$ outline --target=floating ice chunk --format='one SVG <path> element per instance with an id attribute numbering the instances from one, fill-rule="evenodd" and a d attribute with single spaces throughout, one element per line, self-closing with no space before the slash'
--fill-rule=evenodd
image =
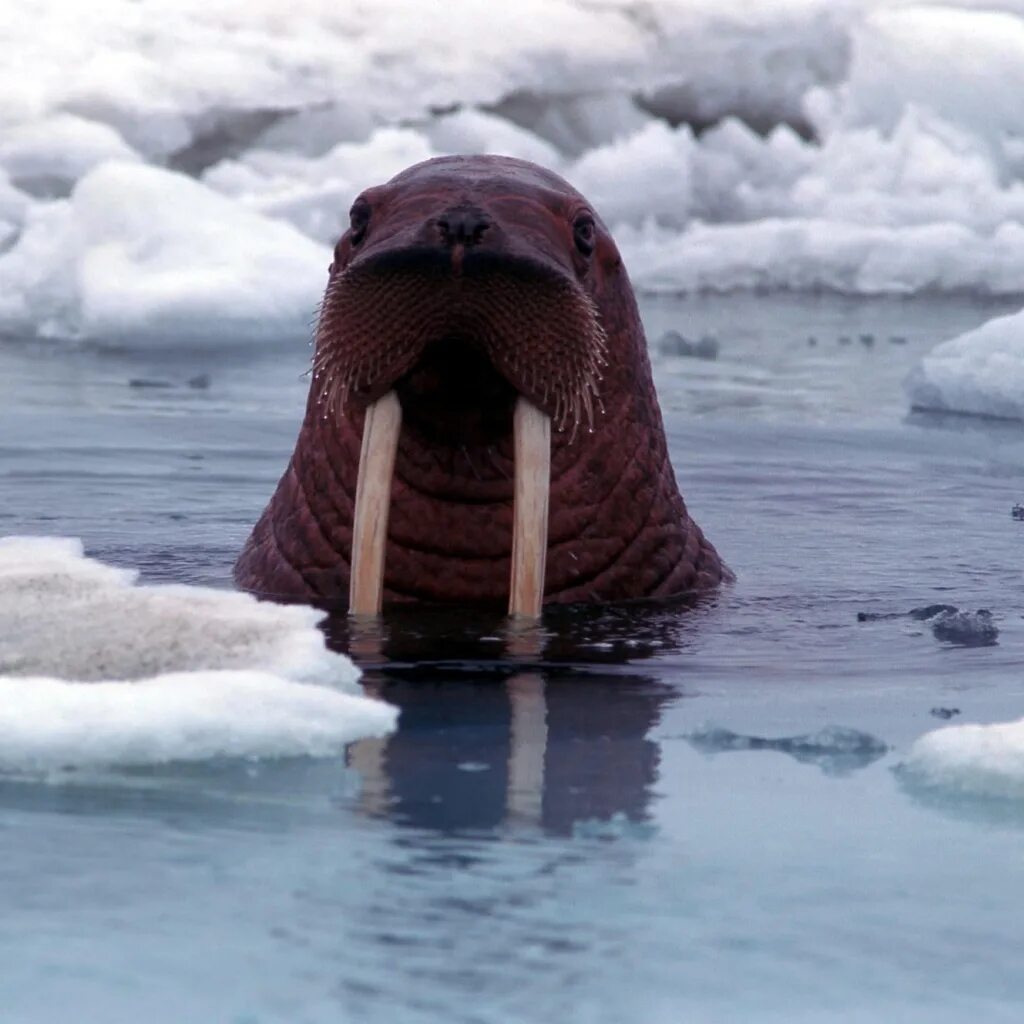
<path id="1" fill-rule="evenodd" d="M 5 172 L 0 167 L 0 253 L 14 241 L 32 203 L 29 197 L 11 184 Z"/>
<path id="2" fill-rule="evenodd" d="M 265 757 L 332 754 L 357 737 L 383 734 L 394 728 L 396 709 L 361 696 L 356 667 L 345 657 L 328 651 L 316 624 L 323 615 L 311 608 L 260 603 L 249 595 L 188 586 L 138 586 L 135 571 L 116 568 L 85 557 L 80 542 L 68 539 L 0 537 L 0 770 L 40 771 L 74 765 L 157 763 L 222 756 Z"/>
<path id="3" fill-rule="evenodd" d="M 859 20 L 862 5 L 811 0 L 785 0 L 755 4 L 717 0 L 660 0 L 633 8 L 634 17 L 643 21 L 660 43 L 648 59 L 663 80 L 643 93 L 644 106 L 673 123 L 710 124 L 730 115 L 739 116 L 762 132 L 780 123 L 806 125 L 802 99 L 809 88 L 840 83 L 848 67 L 851 25 Z"/>
<path id="4" fill-rule="evenodd" d="M 991 646 L 997 643 L 998 629 L 993 621 L 990 610 L 982 609 L 974 612 L 959 610 L 940 613 L 931 623 L 933 634 L 938 639 L 959 646 Z"/>
<path id="5" fill-rule="evenodd" d="M 383 735 L 393 730 L 397 711 L 388 705 L 321 686 L 298 683 L 264 672 L 234 670 L 167 674 L 134 682 L 76 682 L 50 678 L 0 676 L 0 770 L 22 772 L 50 771 L 68 767 L 133 765 L 202 760 L 217 757 L 270 758 L 292 756 L 328 756 L 340 753 L 346 743 L 363 737 Z"/>
<path id="6" fill-rule="evenodd" d="M 265 150 L 290 151 L 309 157 L 321 156 L 340 142 L 365 142 L 379 125 L 359 96 L 342 96 L 325 105 L 319 105 L 280 115 L 252 140 L 250 148 L 254 151 Z"/>
<path id="7" fill-rule="evenodd" d="M 875 126 L 843 130 L 830 135 L 792 188 L 789 212 L 856 223 L 895 226 L 949 222 L 968 225 L 980 233 L 990 234 L 1008 220 L 1024 222 L 1024 184 L 1004 181 L 987 142 L 970 129 L 942 119 L 912 104 L 903 109 L 894 126 L 886 130 Z"/>
<path id="8" fill-rule="evenodd" d="M 60 114 L 42 121 L 8 127 L 0 138 L 0 165 L 14 182 L 35 195 L 66 195 L 74 183 L 99 164 L 107 160 L 133 161 L 139 157 L 110 126 L 67 114 Z"/>
<path id="9" fill-rule="evenodd" d="M 989 725 L 968 724 L 942 728 L 926 734 L 915 742 L 898 770 L 905 779 L 923 787 L 943 790 L 953 795 L 1020 799 L 1024 798 L 1024 719 Z"/>
<path id="10" fill-rule="evenodd" d="M 693 201 L 693 164 L 696 148 L 694 137 L 688 126 L 673 130 L 663 123 L 656 122 L 630 137 L 588 152 L 574 164 L 569 172 L 569 181 L 591 200 L 602 218 L 610 224 L 620 222 L 639 223 L 649 217 L 656 217 L 665 224 L 683 225 L 690 218 Z"/>
<path id="11" fill-rule="evenodd" d="M 550 142 L 531 131 L 521 127 L 502 117 L 472 109 L 464 109 L 425 123 L 421 126 L 433 149 L 440 154 L 466 153 L 482 153 L 504 155 L 531 161 L 557 170 L 562 161 L 562 156 Z"/>
<path id="12" fill-rule="evenodd" d="M 621 840 L 649 840 L 657 834 L 657 827 L 649 821 L 637 820 L 629 817 L 622 811 L 612 814 L 608 819 L 590 818 L 572 821 L 572 835 L 574 839 L 610 841 Z"/>
<path id="13" fill-rule="evenodd" d="M 773 738 L 739 734 L 721 727 L 705 726 L 693 732 L 688 738 L 691 745 L 702 753 L 715 754 L 727 751 L 746 751 L 767 750 L 785 753 L 802 763 L 815 764 L 827 775 L 842 775 L 868 766 L 889 751 L 887 745 L 870 734 L 849 728 L 830 726 L 813 733 L 789 737 Z"/>
<path id="14" fill-rule="evenodd" d="M 651 115 L 639 109 L 630 95 L 603 91 L 593 93 L 565 96 L 541 92 L 516 91 L 491 108 L 496 113 L 549 143 L 557 153 L 577 156 L 594 147 L 609 144 L 637 133 L 653 121 Z"/>
<path id="15" fill-rule="evenodd" d="M 240 160 L 223 162 L 209 169 L 203 176 L 204 183 L 220 192 L 239 199 L 249 208 L 261 214 L 287 221 L 305 234 L 331 246 L 348 226 L 350 204 L 362 189 L 386 181 L 408 166 L 437 155 L 422 133 L 409 129 L 388 128 L 377 131 L 366 142 L 340 143 L 322 156 L 311 158 L 295 153 L 282 153 L 265 150 L 251 151 Z M 320 288 L 324 282 L 322 267 L 314 279 Z"/>
<path id="16" fill-rule="evenodd" d="M 880 6 L 854 27 L 852 57 L 848 80 L 842 91 L 838 122 L 844 127 L 872 125 L 884 132 L 892 130 L 909 104 L 927 108 L 985 140 L 1005 168 L 1016 161 L 1004 142 L 1024 136 L 1024 109 L 1018 99 L 1024 90 L 1024 22 L 1019 13 L 995 10 L 962 10 L 936 5 L 893 9 Z"/>
<path id="17" fill-rule="evenodd" d="M 758 135 L 737 118 L 727 118 L 702 134 L 693 161 L 694 216 L 704 220 L 721 221 L 747 220 L 793 212 L 792 190 L 804 173 L 815 165 L 820 155 L 819 150 L 799 137 L 786 125 L 779 126 L 766 136 Z"/>
<path id="18" fill-rule="evenodd" d="M 978 328 L 938 345 L 909 375 L 905 387 L 913 408 L 964 413 L 985 416 L 1024 419 L 1024 311 L 996 318 Z"/>
<path id="19" fill-rule="evenodd" d="M 581 4 L 573 0 L 530 0 L 504 5 L 452 0 L 443 34 L 432 6 L 382 0 L 371 8 L 296 0 L 285 15 L 272 0 L 236 5 L 110 0 L 55 9 L 41 0 L 9 0 L 0 11 L 0 36 L 16 59 L 0 64 L 0 171 L 0 270 L 0 330 L 140 341 L 237 336 L 252 340 L 303 330 L 322 285 L 327 249 L 304 243 L 287 225 L 326 247 L 343 231 L 352 197 L 411 163 L 447 152 L 503 152 L 548 165 L 582 188 L 617 235 L 635 281 L 647 291 L 830 288 L 854 294 L 908 294 L 930 290 L 1010 294 L 1024 281 L 1024 46 L 1024 6 L 1004 0 L 996 11 L 858 0 L 778 0 L 765 4 L 701 0 Z M 194 175 L 231 201 L 218 206 L 184 176 L 146 179 L 123 170 L 136 157 Z M 28 204 L 23 192 L 61 196 L 78 180 L 69 203 Z"/>
<path id="20" fill-rule="evenodd" d="M 857 622 L 870 622 L 908 617 L 913 620 L 928 623 L 936 639 L 959 646 L 991 646 L 997 644 L 999 630 L 989 609 L 979 609 L 973 612 L 946 604 L 932 604 L 911 609 L 908 613 L 858 611 Z"/>
<path id="21" fill-rule="evenodd" d="M 0 537 L 0 672 L 80 680 L 128 680 L 179 670 L 254 668 L 303 681 L 329 682 L 355 690 L 358 674 L 348 659 L 327 650 L 316 624 L 323 616 L 312 608 L 259 602 L 249 594 L 183 585 L 137 586 L 135 571 L 112 567 L 84 556 L 81 542 L 72 539 Z"/>
<path id="22" fill-rule="evenodd" d="M 697 342 L 688 339 L 675 330 L 668 330 L 656 341 L 656 347 L 663 355 L 711 360 L 718 359 L 720 345 L 717 339 L 708 335 L 702 336 Z"/>
<path id="23" fill-rule="evenodd" d="M 330 253 L 287 225 L 250 212 L 181 174 L 143 165 L 106 162 L 80 181 L 68 201 L 38 204 L 30 210 L 20 239 L 0 260 L 0 327 L 141 343 L 216 339 L 243 344 L 305 335 L 325 278 Z"/>
<path id="24" fill-rule="evenodd" d="M 648 292 L 730 291 L 740 289 L 823 289 L 863 295 L 907 295 L 922 291 L 966 290 L 987 295 L 1016 295 L 1024 278 L 1024 225 L 1007 222 L 989 238 L 954 222 L 899 228 L 828 220 L 775 217 L 747 224 L 694 224 L 685 232 L 677 232 L 649 222 L 638 228 L 626 223 L 617 226 L 616 237 L 635 283 Z"/>

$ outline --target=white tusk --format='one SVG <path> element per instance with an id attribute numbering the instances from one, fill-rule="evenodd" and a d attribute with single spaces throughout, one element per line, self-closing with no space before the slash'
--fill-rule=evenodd
<path id="1" fill-rule="evenodd" d="M 389 391 L 366 409 L 355 499 L 349 596 L 349 613 L 356 615 L 378 615 L 382 607 L 384 563 L 393 474 L 402 418 L 401 406 L 395 391 Z"/>
<path id="2" fill-rule="evenodd" d="M 514 515 L 509 615 L 539 617 L 543 600 L 548 532 L 548 512 L 550 481 L 550 418 L 521 395 L 517 401 L 514 414 Z"/>

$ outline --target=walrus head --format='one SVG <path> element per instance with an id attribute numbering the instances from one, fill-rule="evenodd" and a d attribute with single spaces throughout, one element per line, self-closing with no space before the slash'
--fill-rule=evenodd
<path id="1" fill-rule="evenodd" d="M 344 604 L 347 595 L 354 611 L 374 611 L 383 599 L 497 604 L 510 600 L 511 611 L 536 613 L 542 603 L 668 596 L 717 584 L 727 570 L 685 510 L 670 464 L 643 334 L 630 284 L 614 242 L 589 203 L 557 175 L 522 160 L 480 156 L 440 158 L 416 165 L 354 200 L 350 228 L 337 243 L 319 316 L 307 412 L 291 463 L 235 566 L 238 585 L 271 597 Z"/>

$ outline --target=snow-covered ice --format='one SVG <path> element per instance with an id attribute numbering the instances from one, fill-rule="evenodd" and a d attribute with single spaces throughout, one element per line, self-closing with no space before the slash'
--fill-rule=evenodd
<path id="1" fill-rule="evenodd" d="M 965 413 L 993 417 L 1024 419 L 1024 312 L 994 319 L 974 330 L 941 344 L 925 357 L 906 382 L 907 393 L 913 406 L 918 409 Z"/>
<path id="2" fill-rule="evenodd" d="M 0 771 L 49 771 L 72 767 L 155 764 L 225 757 L 263 758 L 337 755 L 348 741 L 389 732 L 395 715 L 386 705 L 324 687 L 298 683 L 259 671 L 221 671 L 173 673 L 131 682 L 80 683 L 51 678 L 0 676 Z"/>
<path id="3" fill-rule="evenodd" d="M 16 246 L 0 259 L 0 319 L 12 327 L 48 335 L 77 335 L 142 344 L 164 341 L 183 342 L 212 339 L 243 344 L 305 332 L 330 260 L 329 252 L 282 221 L 267 219 L 226 199 L 186 176 L 143 164 L 112 161 L 99 165 L 79 181 L 68 199 L 31 207 Z"/>
<path id="4" fill-rule="evenodd" d="M 1024 117 L 1018 102 L 1024 65 L 1024 6 L 1008 2 L 991 11 L 969 3 L 933 6 L 863 0 L 782 0 L 753 6 L 738 2 L 581 3 L 576 0 L 497 6 L 477 0 L 452 0 L 441 17 L 432 7 L 391 0 L 365 8 L 305 2 L 290 5 L 105 1 L 83 8 L 38 0 L 10 0 L 0 17 L 8 58 L 0 72 L 0 330 L 143 340 L 153 334 L 280 336 L 304 331 L 323 281 L 324 251 L 342 229 L 352 196 L 411 162 L 451 151 L 503 151 L 552 165 L 587 192 L 618 235 L 638 285 L 651 290 L 825 287 L 858 294 L 964 289 L 993 294 L 1021 291 L 1024 208 Z"/>
<path id="5" fill-rule="evenodd" d="M 637 287 L 650 292 L 751 289 L 825 289 L 858 295 L 966 292 L 987 296 L 1024 294 L 1024 5 L 1017 0 L 916 3 L 899 0 L 684 0 L 533 0 L 498 6 L 481 0 L 451 0 L 444 9 L 398 0 L 362 5 L 199 2 L 104 0 L 84 7 L 45 0 L 7 0 L 0 14 L 5 60 L 0 68 L 0 333 L 145 345 L 176 341 L 256 344 L 307 335 L 333 243 L 356 193 L 416 161 L 451 152 L 502 152 L 547 164 L 581 187 L 613 230 Z M 982 344 L 955 382 L 948 349 L 925 366 L 911 399 L 940 394 L 940 407 L 1018 416 L 1023 394 L 1005 374 L 998 394 L 979 382 L 990 354 Z"/>
<path id="6" fill-rule="evenodd" d="M 963 796 L 1019 799 L 1024 798 L 1024 719 L 987 725 L 967 724 L 948 727 L 929 732 L 916 741 L 899 767 L 900 774 L 916 785 L 943 791 L 952 796 Z"/>
<path id="7" fill-rule="evenodd" d="M 355 667 L 346 657 L 328 651 L 316 624 L 322 616 L 312 608 L 261 603 L 248 595 L 181 585 L 137 586 L 135 571 L 115 568 L 84 556 L 79 541 L 58 538 L 0 537 L 0 770 L 35 770 L 98 764 L 155 763 L 223 756 L 323 755 L 337 752 L 350 740 L 391 731 L 397 715 L 392 707 L 363 697 Z"/>

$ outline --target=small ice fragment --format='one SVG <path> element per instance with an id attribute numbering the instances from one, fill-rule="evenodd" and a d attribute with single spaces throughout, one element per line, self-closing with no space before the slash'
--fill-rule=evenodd
<path id="1" fill-rule="evenodd" d="M 960 610 L 955 606 L 944 604 L 933 604 L 912 609 L 908 614 L 913 619 L 920 621 L 925 621 L 944 613 L 955 613 Z"/>
<path id="2" fill-rule="evenodd" d="M 826 775 L 841 775 L 865 767 L 887 752 L 888 746 L 872 735 L 854 729 L 830 726 L 813 733 L 789 737 L 771 738 L 739 734 L 723 728 L 707 726 L 695 731 L 687 737 L 692 746 L 701 752 L 712 754 L 728 751 L 770 750 L 785 753 L 802 763 L 817 764 Z"/>
<path id="3" fill-rule="evenodd" d="M 937 639 L 961 646 L 990 646 L 996 644 L 999 630 L 992 621 L 991 612 L 985 608 L 974 612 L 958 610 L 952 612 L 942 611 L 931 623 L 933 633 Z"/>
<path id="4" fill-rule="evenodd" d="M 719 343 L 717 339 L 709 335 L 703 335 L 699 341 L 694 353 L 699 358 L 713 360 L 717 359 L 719 351 Z"/>
<path id="5" fill-rule="evenodd" d="M 590 818 L 573 822 L 573 837 L 579 839 L 615 840 L 620 839 L 649 839 L 657 832 L 652 823 L 630 819 L 625 813 L 620 811 L 605 819 Z"/>
<path id="6" fill-rule="evenodd" d="M 663 354 L 672 356 L 710 360 L 717 359 L 719 351 L 719 344 L 716 338 L 709 335 L 702 336 L 699 341 L 694 342 L 686 338 L 677 331 L 669 330 L 662 335 L 658 342 L 658 348 Z"/>
<path id="7" fill-rule="evenodd" d="M 925 734 L 913 744 L 904 762 L 895 769 L 902 779 L 918 788 L 943 791 L 954 797 L 963 796 L 1019 800 L 1024 798 L 1024 719 L 987 725 L 969 724 L 944 727 Z"/>
<path id="8" fill-rule="evenodd" d="M 347 742 L 393 731 L 397 709 L 366 697 L 357 682 L 360 673 L 348 658 L 328 650 L 317 625 L 324 615 L 313 608 L 262 603 L 247 594 L 183 585 L 138 585 L 136 573 L 87 558 L 78 540 L 42 537 L 0 537 L 0 772 L 46 772 L 70 767 L 152 764 L 226 757 L 336 756 Z"/>

